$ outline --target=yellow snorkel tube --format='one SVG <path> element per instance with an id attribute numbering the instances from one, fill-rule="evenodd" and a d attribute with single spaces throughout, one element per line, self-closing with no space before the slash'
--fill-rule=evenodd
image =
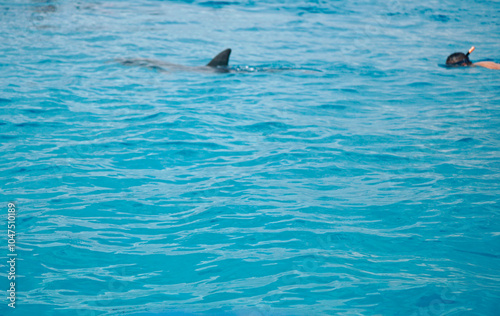
<path id="1" fill-rule="evenodd" d="M 468 57 L 469 54 L 472 53 L 475 49 L 475 48 L 473 45 L 469 50 L 467 54 L 464 56 Z"/>

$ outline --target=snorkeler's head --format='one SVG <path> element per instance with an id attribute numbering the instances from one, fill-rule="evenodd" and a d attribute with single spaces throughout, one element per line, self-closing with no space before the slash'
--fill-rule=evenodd
<path id="1" fill-rule="evenodd" d="M 473 45 L 470 50 L 469 50 L 467 54 L 464 54 L 460 52 L 454 53 L 447 57 L 446 64 L 448 66 L 469 66 L 473 63 L 469 60 L 468 55 L 473 52 L 475 48 Z"/>
<path id="2" fill-rule="evenodd" d="M 472 65 L 471 61 L 469 60 L 469 56 L 468 56 L 463 53 L 452 53 L 446 60 L 446 65 L 449 66 L 468 66 Z"/>

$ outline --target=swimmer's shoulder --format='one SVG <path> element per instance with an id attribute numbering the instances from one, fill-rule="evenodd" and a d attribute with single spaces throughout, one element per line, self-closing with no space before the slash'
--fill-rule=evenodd
<path id="1" fill-rule="evenodd" d="M 477 62 L 473 63 L 474 66 L 478 66 L 486 68 L 500 70 L 500 64 L 498 63 L 493 62 L 489 61 L 480 61 L 482 62 Z"/>

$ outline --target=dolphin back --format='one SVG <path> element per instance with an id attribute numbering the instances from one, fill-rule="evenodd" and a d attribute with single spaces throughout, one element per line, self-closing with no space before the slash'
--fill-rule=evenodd
<path id="1" fill-rule="evenodd" d="M 222 67 L 228 67 L 229 57 L 231 53 L 231 49 L 227 49 L 221 52 L 210 61 L 206 66 L 211 67 L 217 67 L 221 66 Z"/>

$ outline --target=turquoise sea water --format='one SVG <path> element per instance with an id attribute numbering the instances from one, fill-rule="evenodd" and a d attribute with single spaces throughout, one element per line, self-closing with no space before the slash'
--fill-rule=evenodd
<path id="1" fill-rule="evenodd" d="M 25 1 L 0 2 L 0 188 L 2 220 L 0 256 L 1 315 L 489 315 L 498 315 L 500 300 L 500 71 L 479 68 L 447 69 L 440 66 L 449 54 L 477 46 L 470 59 L 500 61 L 500 1 L 288 1 Z M 232 73 L 168 72 L 120 65 L 116 58 L 149 58 L 191 66 L 202 66 L 224 48 L 232 48 Z M 8 307 L 7 203 L 14 202 L 17 210 L 16 310 Z"/>

